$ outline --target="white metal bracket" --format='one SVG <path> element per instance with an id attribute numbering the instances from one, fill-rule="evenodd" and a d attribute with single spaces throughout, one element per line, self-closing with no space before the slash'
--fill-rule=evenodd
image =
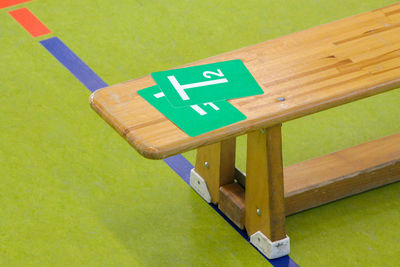
<path id="1" fill-rule="evenodd" d="M 290 240 L 288 236 L 286 236 L 286 238 L 272 242 L 260 231 L 259 231 L 250 236 L 250 243 L 252 244 L 266 256 L 267 258 L 272 259 L 278 258 L 289 254 L 290 252 Z"/>
<path id="2" fill-rule="evenodd" d="M 194 168 L 191 170 L 190 179 L 190 184 L 193 189 L 208 203 L 212 202 L 211 201 L 211 197 L 207 187 L 206 183 L 202 177 L 196 172 Z"/>

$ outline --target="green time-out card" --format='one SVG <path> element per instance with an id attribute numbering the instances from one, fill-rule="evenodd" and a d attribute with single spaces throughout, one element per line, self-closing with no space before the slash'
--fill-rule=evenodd
<path id="1" fill-rule="evenodd" d="M 176 108 L 171 105 L 164 94 L 158 86 L 153 86 L 138 91 L 138 94 L 142 97 L 170 120 L 187 134 L 192 137 L 226 126 L 245 119 L 247 117 L 243 114 L 231 104 L 226 101 L 220 101 L 210 102 L 187 106 L 187 107 Z"/>
<path id="2" fill-rule="evenodd" d="M 188 106 L 203 103 L 237 98 L 263 94 L 263 91 L 241 60 L 232 60 L 216 63 L 171 70 L 151 73 L 152 77 L 173 106 L 178 107 Z"/>

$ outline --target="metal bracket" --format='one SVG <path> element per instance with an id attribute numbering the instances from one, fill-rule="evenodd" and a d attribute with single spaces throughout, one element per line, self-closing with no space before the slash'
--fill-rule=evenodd
<path id="1" fill-rule="evenodd" d="M 269 259 L 273 259 L 288 255 L 290 252 L 290 240 L 288 236 L 286 236 L 286 238 L 272 242 L 260 231 L 257 232 L 250 236 L 250 243 L 252 244 Z"/>
<path id="2" fill-rule="evenodd" d="M 195 170 L 194 167 L 191 171 L 190 178 L 190 184 L 193 189 L 208 203 L 212 202 L 211 201 L 211 197 L 205 181 L 204 180 Z"/>

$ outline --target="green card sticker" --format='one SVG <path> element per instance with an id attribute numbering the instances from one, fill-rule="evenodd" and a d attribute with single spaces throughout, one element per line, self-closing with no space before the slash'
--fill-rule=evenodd
<path id="1" fill-rule="evenodd" d="M 243 114 L 231 104 L 226 101 L 211 102 L 188 106 L 189 107 L 176 108 L 172 106 L 158 86 L 153 86 L 138 91 L 138 94 L 141 96 L 176 125 L 187 134 L 192 137 L 226 126 L 245 119 L 247 117 Z"/>
<path id="2" fill-rule="evenodd" d="M 173 106 L 180 107 L 203 103 L 237 98 L 263 94 L 263 91 L 241 60 L 230 60 L 211 64 L 157 72 L 151 74 L 157 84 Z"/>

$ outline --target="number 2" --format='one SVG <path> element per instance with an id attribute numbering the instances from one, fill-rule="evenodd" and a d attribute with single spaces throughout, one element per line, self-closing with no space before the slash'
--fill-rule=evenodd
<path id="1" fill-rule="evenodd" d="M 206 78 L 211 78 L 210 74 L 211 75 L 214 75 L 220 77 L 224 77 L 224 75 L 220 69 L 217 69 L 217 72 L 207 71 L 203 72 L 203 76 Z"/>

